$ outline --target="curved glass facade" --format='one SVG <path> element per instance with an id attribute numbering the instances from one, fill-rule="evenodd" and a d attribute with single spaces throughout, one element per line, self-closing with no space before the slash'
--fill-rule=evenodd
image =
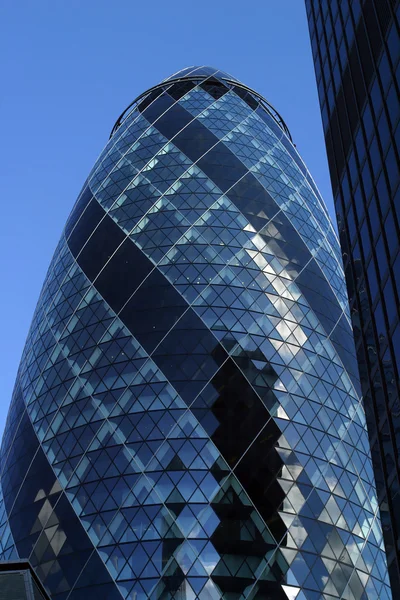
<path id="1" fill-rule="evenodd" d="M 390 599 L 379 517 L 338 243 L 322 199 L 289 138 L 284 123 L 264 100 L 225 73 L 204 67 L 179 72 L 143 96 L 119 119 L 110 139 L 91 172 L 72 211 L 48 271 L 22 357 L 1 450 L 0 547 L 2 557 L 28 557 L 54 600 L 170 600 L 248 600 Z"/>

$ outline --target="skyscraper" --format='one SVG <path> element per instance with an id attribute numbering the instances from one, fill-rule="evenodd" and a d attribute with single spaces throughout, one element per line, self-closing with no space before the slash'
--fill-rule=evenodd
<path id="1" fill-rule="evenodd" d="M 399 240 L 400 200 L 399 185 L 400 119 L 399 73 L 400 50 L 399 27 L 400 4 L 399 0 L 364 0 L 359 2 L 318 0 L 307 0 L 306 4 L 328 156 L 337 216 L 363 393 L 364 398 L 390 575 L 394 596 L 400 597 L 400 311 L 400 249 Z"/>
<path id="2" fill-rule="evenodd" d="M 118 119 L 110 139 L 86 181 L 69 218 L 49 268 L 25 346 L 3 440 L 0 510 L 2 556 L 29 558 L 54 600 L 182 599 L 292 600 L 390 598 L 375 488 L 339 248 L 326 208 L 278 113 L 263 98 L 227 74 L 207 67 L 192 67 L 179 72 L 138 97 Z"/>

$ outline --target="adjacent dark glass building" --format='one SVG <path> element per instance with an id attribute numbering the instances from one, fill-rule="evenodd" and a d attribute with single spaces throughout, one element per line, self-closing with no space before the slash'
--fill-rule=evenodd
<path id="1" fill-rule="evenodd" d="M 17 561 L 0 561 L 0 600 L 48 600 L 50 599 L 37 576 L 28 562 L 16 560 Z"/>
<path id="2" fill-rule="evenodd" d="M 400 402 L 400 253 L 399 238 L 400 202 L 399 182 L 400 118 L 399 86 L 400 58 L 399 22 L 400 8 L 399 0 L 306 0 L 313 54 L 342 249 L 363 392 L 390 574 L 394 596 L 400 598 Z"/>
<path id="3" fill-rule="evenodd" d="M 380 520 L 339 246 L 325 206 L 279 115 L 264 99 L 227 74 L 207 67 L 187 68 L 143 94 L 119 118 L 72 211 L 48 271 L 22 357 L 1 450 L 0 556 L 29 558 L 53 600 L 293 600 L 390 598 Z"/>

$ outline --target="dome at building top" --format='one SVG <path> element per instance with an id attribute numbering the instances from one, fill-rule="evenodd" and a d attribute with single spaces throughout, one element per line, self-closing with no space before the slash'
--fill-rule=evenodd
<path id="1" fill-rule="evenodd" d="M 252 89 L 248 87 L 228 73 L 210 66 L 190 66 L 182 69 L 176 72 L 151 88 L 144 92 L 129 104 L 116 121 L 111 132 L 110 137 L 114 134 L 127 117 L 134 113 L 135 110 L 141 106 L 147 105 L 148 101 L 152 101 L 164 90 L 170 87 L 170 94 L 176 86 L 182 91 L 188 92 L 191 88 L 197 85 L 211 87 L 217 86 L 221 88 L 232 89 L 242 97 L 247 96 L 245 101 L 255 109 L 259 104 L 268 114 L 270 114 L 292 143 L 291 134 L 281 115 L 276 110 L 265 98 Z M 176 92 L 171 94 L 176 98 Z M 145 104 L 140 104 L 143 100 Z"/>
<path id="2" fill-rule="evenodd" d="M 168 77 L 163 81 L 168 81 L 181 78 L 198 76 L 207 78 L 211 76 L 218 79 L 224 79 L 236 81 L 240 81 L 228 73 L 215 68 L 210 66 L 191 66 L 180 70 L 175 73 L 169 77 Z"/>

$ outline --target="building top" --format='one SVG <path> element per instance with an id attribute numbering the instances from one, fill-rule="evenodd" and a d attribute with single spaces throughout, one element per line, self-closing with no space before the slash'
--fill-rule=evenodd
<path id="1" fill-rule="evenodd" d="M 207 78 L 211 76 L 217 79 L 222 80 L 228 80 L 235 81 L 239 83 L 241 82 L 228 73 L 224 71 L 222 71 L 210 66 L 190 66 L 192 67 L 187 67 L 178 71 L 164 80 L 162 81 L 170 81 L 178 78 L 191 77 Z"/>
<path id="2" fill-rule="evenodd" d="M 115 123 L 110 135 L 111 138 L 119 127 L 132 112 L 138 108 L 140 110 L 143 104 L 146 106 L 163 92 L 172 88 L 171 84 L 175 85 L 181 83 L 182 85 L 182 94 L 190 92 L 191 87 L 199 83 L 206 82 L 215 86 L 228 87 L 243 97 L 254 109 L 260 106 L 272 117 L 292 143 L 293 141 L 290 132 L 282 117 L 274 107 L 262 96 L 227 73 L 209 66 L 191 66 L 178 71 L 155 86 L 140 95 L 124 110 Z"/>

